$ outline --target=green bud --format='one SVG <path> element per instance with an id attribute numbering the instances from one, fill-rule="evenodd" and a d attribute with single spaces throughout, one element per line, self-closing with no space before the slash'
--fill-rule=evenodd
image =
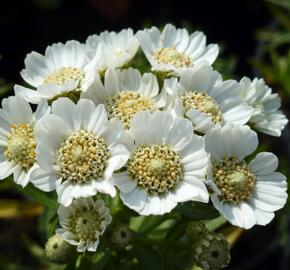
<path id="1" fill-rule="evenodd" d="M 127 225 L 121 223 L 117 223 L 116 225 L 112 227 L 110 234 L 110 239 L 112 243 L 121 248 L 123 248 L 127 246 L 130 241 L 132 237 L 132 234 Z"/>
<path id="2" fill-rule="evenodd" d="M 64 264 L 68 262 L 72 259 L 75 254 L 75 248 L 66 242 L 63 238 L 56 234 L 49 238 L 45 246 L 45 254 L 47 258 L 51 261 L 55 263 Z"/>
<path id="3" fill-rule="evenodd" d="M 192 222 L 188 224 L 186 228 L 185 233 L 188 238 L 194 242 L 199 242 L 199 240 L 205 237 L 209 232 L 205 225 L 203 223 L 197 222 Z"/>
<path id="4" fill-rule="evenodd" d="M 209 233 L 206 236 L 193 246 L 193 253 L 196 265 L 206 270 L 216 270 L 221 269 L 225 267 L 229 264 L 230 260 L 230 249 L 229 244 L 225 238 L 221 234 Z"/>

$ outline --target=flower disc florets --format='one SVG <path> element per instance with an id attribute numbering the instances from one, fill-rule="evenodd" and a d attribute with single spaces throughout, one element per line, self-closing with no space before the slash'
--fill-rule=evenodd
<path id="1" fill-rule="evenodd" d="M 154 57 L 159 64 L 168 64 L 173 66 L 177 68 L 180 68 L 185 67 L 187 68 L 193 65 L 192 64 L 190 57 L 189 57 L 185 54 L 177 51 L 176 48 L 172 47 L 174 48 L 166 47 L 168 48 L 161 48 L 156 51 L 154 55 Z"/>
<path id="2" fill-rule="evenodd" d="M 56 71 L 47 77 L 44 81 L 45 85 L 47 83 L 54 83 L 59 85 L 63 85 L 65 83 L 69 82 L 70 80 L 81 81 L 84 77 L 84 73 L 81 69 L 72 67 L 64 67 Z"/>
<path id="3" fill-rule="evenodd" d="M 96 239 L 96 231 L 100 230 L 101 226 L 102 219 L 100 218 L 99 214 L 92 209 L 87 209 L 84 211 L 79 211 L 75 213 L 70 222 L 70 227 L 72 232 L 76 237 L 78 240 L 91 241 L 95 241 Z"/>
<path id="4" fill-rule="evenodd" d="M 210 96 L 207 93 L 198 91 L 191 91 L 189 92 L 185 92 L 185 93 L 181 98 L 185 111 L 189 111 L 190 109 L 194 109 L 205 113 L 211 118 L 214 123 L 218 123 L 223 122 L 223 118 L 222 113 L 219 106 L 215 100 Z"/>
<path id="5" fill-rule="evenodd" d="M 84 183 L 88 182 L 93 179 L 101 177 L 107 164 L 107 160 L 109 159 L 109 152 L 105 140 L 101 138 L 97 138 L 95 134 L 88 132 L 84 130 L 80 130 L 73 133 L 63 142 L 61 146 L 57 152 L 57 164 L 59 169 L 58 173 L 62 175 L 63 181 L 69 180 L 73 182 Z"/>
<path id="6" fill-rule="evenodd" d="M 238 158 L 230 157 L 232 158 L 225 159 L 214 164 L 214 169 L 213 174 L 215 181 L 216 185 L 217 185 L 221 192 L 220 198 L 222 201 L 239 203 L 239 202 L 247 200 L 251 196 L 252 192 L 254 186 L 255 178 L 254 174 L 250 171 L 245 161 L 236 159 Z"/>
<path id="7" fill-rule="evenodd" d="M 145 189 L 148 193 L 155 194 L 161 194 L 165 193 L 174 188 L 177 183 L 181 180 L 182 176 L 182 168 L 181 164 L 180 157 L 177 153 L 164 144 L 155 144 L 148 146 L 140 146 L 133 152 L 128 164 L 128 172 L 137 183 L 141 187 Z"/>
<path id="8" fill-rule="evenodd" d="M 5 152 L 6 157 L 9 161 L 13 161 L 21 165 L 25 169 L 30 169 L 33 165 L 35 161 L 35 155 L 36 157 L 35 151 L 36 143 L 34 135 L 33 129 L 30 125 L 26 124 L 22 124 L 16 125 L 15 124 L 11 126 L 11 132 L 7 138 L 7 148 Z"/>
<path id="9" fill-rule="evenodd" d="M 133 91 L 123 91 L 115 97 L 105 102 L 107 111 L 110 119 L 116 117 L 123 123 L 124 127 L 128 129 L 131 120 L 136 113 L 142 111 L 156 111 L 158 108 L 155 101 L 152 99 L 145 97 L 141 94 L 137 92 Z"/>

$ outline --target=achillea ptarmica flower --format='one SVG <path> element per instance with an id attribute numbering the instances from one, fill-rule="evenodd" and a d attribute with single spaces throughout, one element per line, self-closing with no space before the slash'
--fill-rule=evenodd
<path id="1" fill-rule="evenodd" d="M 61 228 L 56 230 L 56 234 L 60 235 L 63 239 L 69 243 L 69 244 L 77 246 L 77 251 L 82 252 L 89 251 L 94 252 L 96 251 L 100 241 L 100 238 L 104 233 L 108 225 L 111 223 L 112 219 L 109 210 L 105 205 L 104 201 L 100 199 L 95 200 L 91 197 L 86 198 L 80 198 L 73 201 L 71 205 L 67 207 L 61 206 L 59 207 L 58 212 Z"/>
<path id="2" fill-rule="evenodd" d="M 219 51 L 218 45 L 214 44 L 206 45 L 206 36 L 201 32 L 197 31 L 189 35 L 186 29 L 176 29 L 172 24 L 167 24 L 162 32 L 162 33 L 155 27 L 137 32 L 136 36 L 138 39 L 141 47 L 151 65 L 152 70 L 162 72 L 173 72 L 178 74 L 183 70 L 192 67 L 197 64 L 204 63 L 211 65 L 215 60 Z"/>
<path id="3" fill-rule="evenodd" d="M 56 189 L 59 202 L 66 206 L 70 204 L 74 198 L 94 196 L 98 191 L 115 197 L 115 188 L 109 181 L 114 171 L 121 168 L 126 162 L 130 154 L 124 145 L 118 144 L 123 134 L 122 124 L 117 120 L 108 121 L 106 110 L 103 105 L 96 106 L 91 100 L 81 99 L 76 105 L 69 98 L 62 98 L 52 103 L 52 114 L 45 116 L 37 127 L 36 134 L 38 144 L 37 147 L 37 159 L 40 166 L 31 176 L 32 183 L 37 187 L 45 191 L 51 191 Z"/>
<path id="4" fill-rule="evenodd" d="M 196 265 L 200 266 L 205 270 L 216 270 L 221 269 L 225 267 L 229 264 L 230 260 L 230 248 L 229 244 L 222 234 L 208 233 L 207 235 L 198 241 L 193 245 L 193 253 Z"/>
<path id="5" fill-rule="evenodd" d="M 125 248 L 129 243 L 132 237 L 132 233 L 129 228 L 128 225 L 121 223 L 117 223 L 111 226 L 111 229 L 109 233 L 110 235 L 110 241 L 115 245 L 120 248 Z"/>
<path id="6" fill-rule="evenodd" d="M 128 143 L 132 148 L 126 171 L 113 175 L 114 184 L 120 189 L 120 197 L 125 205 L 142 215 L 160 215 L 169 212 L 176 206 L 178 202 L 183 202 L 191 200 L 204 202 L 208 202 L 208 193 L 204 183 L 204 179 L 208 164 L 208 155 L 205 151 L 203 138 L 194 134 L 190 121 L 182 118 L 174 118 L 167 112 L 140 112 L 134 116 L 128 131 L 134 141 L 135 145 Z"/>
<path id="7" fill-rule="evenodd" d="M 281 106 L 281 100 L 277 93 L 272 94 L 272 89 L 266 85 L 264 80 L 255 78 L 252 82 L 249 78 L 245 77 L 240 80 L 241 90 L 241 96 L 248 104 L 254 108 L 253 113 L 251 117 L 249 122 L 252 127 L 256 130 L 266 134 L 279 137 L 282 131 L 288 122 L 288 120 L 284 114 L 279 109 Z"/>
<path id="8" fill-rule="evenodd" d="M 45 246 L 45 254 L 47 258 L 51 261 L 55 263 L 64 264 L 69 262 L 74 256 L 76 252 L 75 251 L 74 247 L 66 242 L 61 236 L 57 235 L 53 235 L 53 236 L 49 238 Z"/>
<path id="9" fill-rule="evenodd" d="M 104 61 L 102 68 L 104 72 L 107 68 L 118 68 L 126 66 L 134 57 L 139 47 L 139 43 L 136 37 L 135 37 L 132 29 L 128 28 L 129 29 L 124 29 L 118 33 L 105 31 L 98 35 L 92 35 L 87 38 L 85 46 L 89 56 L 93 59 L 99 47 L 103 48 L 102 49 L 102 53 Z"/>
<path id="10" fill-rule="evenodd" d="M 231 123 L 237 125 L 243 125 L 247 123 L 251 116 L 252 112 L 252 108 L 242 101 L 239 95 L 240 88 L 238 83 L 233 80 L 229 80 L 223 81 L 221 76 L 217 71 L 213 71 L 211 66 L 205 65 L 186 70 L 181 74 L 179 83 L 174 79 L 165 80 L 164 88 L 168 95 L 167 107 L 173 109 L 175 113 L 180 116 L 187 116 L 191 121 L 195 130 L 203 133 L 217 125 L 223 125 L 227 123 Z"/>
<path id="11" fill-rule="evenodd" d="M 41 103 L 37 108 L 35 113 L 33 113 L 31 108 L 27 101 L 20 97 L 12 96 L 2 100 L 2 109 L 0 109 L 0 153 L 1 157 L 0 168 L 0 179 L 3 179 L 12 174 L 14 175 L 14 181 L 23 187 L 27 185 L 30 179 L 31 173 L 37 168 L 36 159 L 36 145 L 35 132 L 34 128 L 37 121 L 38 121 L 47 113 L 49 113 L 49 108 L 46 102 Z"/>
<path id="12" fill-rule="evenodd" d="M 104 85 L 100 80 L 96 80 L 87 92 L 82 95 L 82 98 L 86 98 L 91 100 L 98 104 L 103 103 L 107 110 L 109 118 L 118 118 L 127 130 L 130 126 L 130 122 L 136 113 L 142 111 L 157 111 L 164 103 L 164 102 L 159 94 L 158 96 L 159 88 L 156 76 L 150 73 L 146 73 L 142 76 L 138 70 L 130 68 L 130 69 L 120 71 L 118 70 L 108 69 L 105 74 L 104 81 Z"/>
<path id="13" fill-rule="evenodd" d="M 278 159 L 274 154 L 267 152 L 259 153 L 248 165 L 244 158 L 251 154 L 256 150 L 258 143 L 257 134 L 247 126 L 239 127 L 231 125 L 227 125 L 223 127 L 217 127 L 209 131 L 205 136 L 205 140 L 206 150 L 210 153 L 212 165 L 208 172 L 208 183 L 213 191 L 211 198 L 214 205 L 225 218 L 234 225 L 248 229 L 256 224 L 261 225 L 267 225 L 274 217 L 274 212 L 283 207 L 287 199 L 287 185 L 286 178 L 283 174 L 274 171 L 278 168 Z"/>
<path id="14" fill-rule="evenodd" d="M 80 95 L 81 92 L 86 91 L 88 87 L 92 84 L 95 78 L 99 55 L 95 55 L 95 59 L 90 60 L 87 55 L 84 46 L 77 41 L 72 40 L 65 43 L 66 44 L 57 43 L 47 47 L 44 55 L 34 52 L 29 53 L 25 60 L 25 68 L 21 73 L 22 78 L 29 84 L 37 89 L 35 90 L 18 85 L 15 86 L 15 93 L 21 95 L 28 101 L 32 103 L 37 104 L 44 99 L 47 100 L 53 100 L 63 96 L 68 96 L 69 94 Z"/>

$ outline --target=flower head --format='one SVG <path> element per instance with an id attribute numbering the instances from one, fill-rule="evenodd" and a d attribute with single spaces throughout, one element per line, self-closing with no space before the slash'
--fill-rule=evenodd
<path id="1" fill-rule="evenodd" d="M 67 207 L 61 206 L 59 207 L 58 212 L 61 228 L 56 230 L 56 233 L 62 237 L 66 241 L 70 244 L 77 246 L 77 252 L 91 251 L 95 252 L 100 242 L 100 238 L 105 231 L 107 227 L 111 222 L 112 218 L 103 200 L 95 200 L 90 197 L 87 198 L 80 198 L 73 201 L 71 205 Z"/>
<path id="2" fill-rule="evenodd" d="M 167 24 L 162 32 L 162 33 L 155 27 L 137 32 L 136 37 L 138 38 L 140 45 L 152 67 L 152 70 L 163 72 L 173 72 L 178 74 L 183 70 L 194 66 L 200 63 L 206 63 L 211 65 L 217 57 L 219 49 L 217 45 L 214 44 L 206 45 L 206 36 L 201 32 L 197 31 L 189 35 L 186 29 L 176 29 L 172 24 Z"/>
<path id="3" fill-rule="evenodd" d="M 95 76 L 95 72 L 98 63 L 97 58 L 90 60 L 87 56 L 84 46 L 76 41 L 72 40 L 65 43 L 66 44 L 59 43 L 48 46 L 44 56 L 36 52 L 32 52 L 28 54 L 25 60 L 25 68 L 21 73 L 21 75 L 26 82 L 37 89 L 35 90 L 18 85 L 15 86 L 15 93 L 22 96 L 29 102 L 37 104 L 43 100 L 52 101 L 60 97 L 75 95 L 79 96 L 81 92 L 86 91 L 89 86 L 93 83 Z"/>
<path id="4" fill-rule="evenodd" d="M 101 47 L 104 61 L 102 68 L 103 72 L 108 68 L 119 68 L 124 66 L 130 62 L 134 57 L 139 47 L 139 43 L 134 34 L 132 29 L 128 28 L 129 29 L 124 29 L 118 33 L 114 32 L 109 32 L 107 31 L 103 32 L 99 35 L 92 35 L 87 38 L 86 43 L 86 49 L 90 57 L 93 59 L 99 47 Z"/>
<path id="5" fill-rule="evenodd" d="M 189 200 L 207 202 L 208 198 L 208 193 L 204 183 L 204 179 L 208 163 L 208 156 L 204 149 L 204 145 L 202 137 L 193 134 L 192 124 L 187 120 L 180 118 L 174 118 L 167 112 L 139 112 L 133 119 L 128 132 L 132 137 L 134 144 L 127 142 L 131 147 L 131 154 L 127 163 L 127 167 L 126 171 L 113 175 L 114 184 L 120 189 L 120 196 L 125 205 L 143 215 L 148 215 L 152 214 L 159 215 L 169 212 L 176 206 L 178 202 L 184 202 Z"/>
<path id="6" fill-rule="evenodd" d="M 39 188 L 45 191 L 50 191 L 56 189 L 59 197 L 59 202 L 66 206 L 72 202 L 73 198 L 86 197 L 95 195 L 97 191 L 106 193 L 115 196 L 115 188 L 108 181 L 112 175 L 113 171 L 122 167 L 127 161 L 129 154 L 128 150 L 123 145 L 119 144 L 123 131 L 121 123 L 116 120 L 108 121 L 107 114 L 103 105 L 95 106 L 91 100 L 82 99 L 76 104 L 66 98 L 62 98 L 52 103 L 52 114 L 45 117 L 37 127 L 37 159 L 41 167 L 31 175 L 32 182 Z"/>
<path id="7" fill-rule="evenodd" d="M 110 119 L 117 118 L 121 121 L 127 130 L 133 117 L 137 112 L 144 111 L 157 111 L 163 104 L 161 99 L 158 94 L 159 88 L 156 77 L 152 74 L 146 73 L 142 76 L 138 70 L 130 68 L 129 69 L 120 71 L 118 70 L 108 69 L 105 74 L 104 83 L 97 79 L 87 92 L 82 95 L 82 98 L 86 98 L 92 100 L 97 104 L 101 103 L 105 105 Z"/>
<path id="8" fill-rule="evenodd" d="M 169 79 L 165 81 L 164 86 L 165 91 L 168 93 L 167 104 L 167 109 L 173 109 L 176 115 L 183 116 L 187 116 L 191 121 L 195 130 L 204 133 L 215 126 L 230 123 L 237 125 L 244 125 L 250 119 L 252 112 L 252 108 L 242 101 L 239 95 L 240 88 L 238 83 L 233 80 L 229 80 L 223 81 L 221 75 L 217 72 L 212 70 L 212 66 L 204 65 L 193 69 L 189 69 L 181 73 L 179 82 L 175 79 Z"/>
<path id="9" fill-rule="evenodd" d="M 225 218 L 234 225 L 248 229 L 256 224 L 265 225 L 269 223 L 274 217 L 274 212 L 283 207 L 287 199 L 287 184 L 285 176 L 280 173 L 275 171 L 278 165 L 278 160 L 276 156 L 271 153 L 266 152 L 260 153 L 249 163 L 245 162 L 245 157 L 251 154 L 256 150 L 258 143 L 257 134 L 247 126 L 239 127 L 231 125 L 226 125 L 223 127 L 217 127 L 209 131 L 205 136 L 205 141 L 206 149 L 211 155 L 211 161 L 212 165 L 208 172 L 208 183 L 213 192 L 211 196 L 214 205 Z"/>
<path id="10" fill-rule="evenodd" d="M 278 94 L 273 94 L 271 88 L 266 85 L 263 79 L 259 79 L 255 78 L 252 82 L 249 78 L 245 77 L 240 80 L 241 90 L 241 96 L 253 109 L 253 113 L 249 121 L 253 128 L 259 131 L 269 135 L 276 136 L 280 136 L 282 131 L 288 122 L 288 120 L 284 114 L 279 109 L 281 105 L 281 100 Z"/>
<path id="11" fill-rule="evenodd" d="M 36 150 L 35 127 L 36 122 L 40 120 L 45 114 L 49 113 L 48 103 L 44 102 L 38 106 L 36 112 L 33 114 L 31 107 L 23 98 L 16 96 L 12 96 L 2 100 L 2 108 L 0 111 L 0 142 L 1 146 L 0 151 L 1 155 L 0 170 L 0 179 L 3 179 L 12 174 L 14 175 L 14 181 L 24 187 L 28 184 L 32 172 L 37 168 L 36 159 Z"/>

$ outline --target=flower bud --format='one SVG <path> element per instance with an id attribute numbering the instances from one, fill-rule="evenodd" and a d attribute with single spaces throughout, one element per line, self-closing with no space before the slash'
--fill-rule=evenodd
<path id="1" fill-rule="evenodd" d="M 112 227 L 110 234 L 111 234 L 110 239 L 112 243 L 121 248 L 123 248 L 127 246 L 130 241 L 132 237 L 131 231 L 129 229 L 127 225 L 121 223 L 117 223 L 116 225 Z"/>
<path id="2" fill-rule="evenodd" d="M 70 261 L 73 257 L 75 253 L 75 251 L 74 247 L 68 244 L 63 238 L 56 234 L 51 237 L 48 240 L 45 246 L 45 254 L 47 258 L 51 261 L 55 263 L 64 264 Z"/>
<path id="3" fill-rule="evenodd" d="M 221 269 L 225 267 L 229 264 L 230 260 L 230 249 L 229 244 L 225 238 L 221 234 L 209 233 L 206 236 L 193 246 L 193 253 L 196 265 L 206 270 L 216 270 Z"/>
<path id="4" fill-rule="evenodd" d="M 185 233 L 188 238 L 194 242 L 198 242 L 198 241 L 206 236 L 209 232 L 205 225 L 203 223 L 197 222 L 192 222 L 188 224 L 186 228 Z"/>

